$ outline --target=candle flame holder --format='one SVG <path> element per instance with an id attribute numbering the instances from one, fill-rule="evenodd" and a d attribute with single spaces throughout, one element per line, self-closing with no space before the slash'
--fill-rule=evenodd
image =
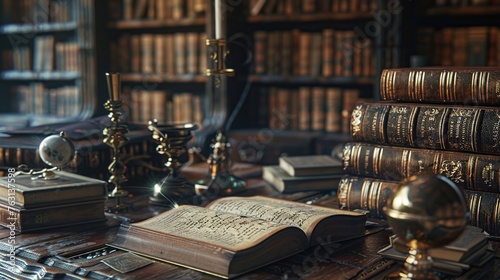
<path id="1" fill-rule="evenodd" d="M 198 129 L 198 125 L 193 123 L 177 124 L 170 124 L 158 125 L 157 119 L 148 121 L 148 129 L 152 134 L 152 139 L 157 145 L 156 150 L 159 154 L 168 156 L 165 165 L 169 173 L 154 186 L 153 194 L 150 198 L 150 203 L 163 205 L 174 202 L 181 202 L 193 197 L 195 193 L 193 184 L 180 174 L 180 169 L 182 165 L 180 158 L 182 155 L 187 154 L 187 149 L 186 144 L 192 137 L 192 131 Z"/>
<path id="2" fill-rule="evenodd" d="M 203 194 L 207 193 L 213 195 L 219 195 L 224 196 L 233 195 L 246 189 L 246 182 L 243 180 L 233 175 L 230 169 L 230 157 L 229 152 L 231 146 L 229 142 L 226 142 L 226 137 L 219 131 L 216 136 L 211 147 L 213 150 L 207 161 L 209 168 L 210 179 L 208 180 L 197 182 L 196 189 L 199 194 Z"/>
<path id="3" fill-rule="evenodd" d="M 122 184 L 128 181 L 125 175 L 127 168 L 125 163 L 121 158 L 121 148 L 127 144 L 130 140 L 125 136 L 128 132 L 128 128 L 125 124 L 121 124 L 121 120 L 123 104 L 121 99 L 120 78 L 119 73 L 106 73 L 110 98 L 105 102 L 104 107 L 109 112 L 108 116 L 111 121 L 111 125 L 103 129 L 103 134 L 105 137 L 103 143 L 109 146 L 112 150 L 113 156 L 112 161 L 108 167 L 109 173 L 111 174 L 108 182 L 114 185 L 114 189 L 107 196 L 115 199 L 115 205 L 107 207 L 106 212 L 120 212 L 129 211 L 130 205 L 122 203 L 122 198 L 127 197 L 128 195 L 128 191 L 122 189 Z"/>
<path id="4" fill-rule="evenodd" d="M 226 40 L 222 39 L 206 39 L 206 45 L 209 49 L 210 54 L 210 58 L 212 62 L 212 67 L 205 70 L 206 76 L 215 76 L 216 78 L 215 83 L 216 87 L 220 87 L 221 83 L 220 76 L 234 76 L 234 69 L 227 69 L 225 66 L 225 59 L 228 53 L 229 53 L 226 49 Z"/>

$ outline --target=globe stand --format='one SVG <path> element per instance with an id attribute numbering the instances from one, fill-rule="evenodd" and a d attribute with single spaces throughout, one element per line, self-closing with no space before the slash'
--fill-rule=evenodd
<path id="1" fill-rule="evenodd" d="M 43 162 L 52 168 L 45 168 L 39 171 L 31 170 L 27 171 L 21 170 L 28 167 L 25 165 L 21 165 L 19 171 L 15 172 L 14 176 L 21 175 L 32 175 L 31 180 L 36 180 L 40 179 L 47 180 L 55 180 L 59 178 L 59 175 L 54 171 L 59 171 L 73 160 L 75 153 L 75 147 L 71 140 L 66 135 L 64 131 L 61 131 L 59 135 L 52 135 L 47 137 L 41 141 L 38 150 L 40 157 Z"/>
<path id="2" fill-rule="evenodd" d="M 165 166 L 168 171 L 167 175 L 154 185 L 153 194 L 149 199 L 150 203 L 160 205 L 170 204 L 179 202 L 183 202 L 195 195 L 194 184 L 188 181 L 185 177 L 180 174 L 180 168 L 182 164 L 180 160 L 181 156 L 187 153 L 186 143 L 192 138 L 191 131 L 196 130 L 199 126 L 193 123 L 179 124 L 174 124 L 158 125 L 157 120 L 148 121 L 148 129 L 152 134 L 153 141 L 158 144 L 156 150 L 159 154 L 168 156 Z"/>
<path id="3" fill-rule="evenodd" d="M 405 270 L 389 275 L 385 279 L 440 279 L 432 272 L 433 260 L 428 254 L 428 249 L 444 246 L 456 239 L 463 231 L 466 225 L 468 213 L 464 197 L 459 188 L 449 179 L 441 175 L 426 174 L 411 177 L 401 183 L 396 191 L 388 201 L 385 210 L 388 222 L 397 236 L 403 240 L 409 248 L 409 254 L 404 264 Z"/>

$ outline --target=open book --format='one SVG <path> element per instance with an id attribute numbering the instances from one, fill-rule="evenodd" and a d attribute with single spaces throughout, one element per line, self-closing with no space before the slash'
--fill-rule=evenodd
<path id="1" fill-rule="evenodd" d="M 230 197 L 218 199 L 205 207 L 183 205 L 141 222 L 121 226 L 116 239 L 110 245 L 151 257 L 226 278 L 233 277 L 297 253 L 312 245 L 335 242 L 362 236 L 365 231 L 366 215 L 355 212 L 310 205 L 260 196 L 252 197 Z"/>

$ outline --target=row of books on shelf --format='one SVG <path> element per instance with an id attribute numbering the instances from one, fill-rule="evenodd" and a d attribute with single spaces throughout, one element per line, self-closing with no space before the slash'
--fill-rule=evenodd
<path id="1" fill-rule="evenodd" d="M 110 148 L 103 143 L 103 136 L 102 131 L 106 126 L 100 118 L 87 120 L 83 123 L 53 125 L 54 135 L 59 131 L 65 131 L 74 144 L 76 151 L 73 160 L 62 170 L 102 180 L 107 180 L 110 175 L 108 167 L 112 159 L 112 152 Z M 157 154 L 149 132 L 131 125 L 130 124 L 128 136 L 130 140 L 123 148 L 122 158 L 127 161 L 127 168 L 125 175 L 128 179 L 158 176 L 158 169 L 162 169 L 164 159 Z M 26 165 L 31 169 L 38 170 L 48 167 L 41 159 L 38 149 L 41 140 L 39 136 L 33 137 L 32 134 L 23 135 L 14 133 L 9 137 L 0 137 L 0 166 L 8 167 L 16 169 L 21 165 Z M 0 176 L 8 176 L 7 170 L 3 169 L 0 172 Z M 36 126 L 33 131 L 35 133 L 41 129 Z M 83 126 L 87 130 L 78 130 Z M 43 126 L 46 130 L 51 126 Z"/>
<path id="2" fill-rule="evenodd" d="M 206 70 L 207 60 L 207 49 L 205 45 L 205 41 L 206 37 L 205 33 L 195 32 L 188 32 L 186 33 L 156 34 L 138 34 L 132 35 L 126 34 L 120 37 L 117 44 L 111 46 L 112 50 L 111 54 L 117 56 L 111 60 L 117 63 L 111 66 L 121 72 L 146 73 L 165 73 L 171 75 L 182 75 L 189 74 L 198 75 L 202 73 Z"/>
<path id="3" fill-rule="evenodd" d="M 384 217 L 383 209 L 389 197 L 400 181 L 413 175 L 429 173 L 443 175 L 455 183 L 463 192 L 469 207 L 470 217 L 469 224 L 484 229 L 488 234 L 500 236 L 500 181 L 499 177 L 500 163 L 500 154 L 497 147 L 499 137 L 500 115 L 496 106 L 500 71 L 495 67 L 464 68 L 460 67 L 423 68 L 384 69 L 381 76 L 380 95 L 384 101 L 365 101 L 357 105 L 351 115 L 351 135 L 355 141 L 345 144 L 343 152 L 343 172 L 348 175 L 339 185 L 339 203 L 346 209 L 360 208 L 368 211 L 376 217 Z"/>
<path id="4" fill-rule="evenodd" d="M 148 90 L 128 89 L 124 89 L 124 106 L 130 122 L 141 123 L 146 123 L 152 119 L 157 119 L 159 124 L 172 123 L 185 123 L 192 122 L 196 123 L 200 126 L 203 124 L 204 108 L 202 97 L 197 94 L 189 92 L 171 93 L 161 90 Z"/>
<path id="5" fill-rule="evenodd" d="M 255 31 L 254 36 L 254 46 L 255 74 L 262 75 L 267 75 L 329 77 L 375 77 L 375 61 L 373 40 L 369 38 L 359 39 L 354 30 L 336 30 L 327 28 L 320 31 L 303 31 L 298 29 L 270 31 Z"/>
<path id="6" fill-rule="evenodd" d="M 360 94 L 359 89 L 345 89 L 334 87 L 310 87 L 302 86 L 297 89 L 272 87 L 270 88 L 263 88 L 260 92 L 263 104 L 267 103 L 267 115 L 263 116 L 267 121 L 268 127 L 272 129 L 279 129 L 311 131 L 322 131 L 336 133 L 340 132 L 345 133 L 349 133 L 350 121 L 350 114 L 359 98 Z"/>
<path id="7" fill-rule="evenodd" d="M 159 0 L 120 0 L 122 5 L 122 20 L 136 20 L 140 19 L 157 20 L 177 20 L 187 18 L 196 18 L 204 15 L 206 8 L 206 1 L 204 0 Z"/>
<path id="8" fill-rule="evenodd" d="M 77 1 L 69 0 L 19 0 L 21 1 L 13 0 L 4 0 L 2 3 L 2 8 L 3 12 L 2 17 L 3 21 L 10 23 L 12 22 L 23 23 L 37 24 L 51 22 L 69 22 L 75 20 L 74 6 L 78 5 Z"/>
<path id="9" fill-rule="evenodd" d="M 498 55 L 500 48 L 500 28 L 493 26 L 475 26 L 473 27 L 447 27 L 437 30 L 430 28 L 422 28 L 418 30 L 418 39 L 419 53 L 427 58 L 429 65 L 455 66 L 500 66 L 500 55 Z"/>
<path id="10" fill-rule="evenodd" d="M 81 94 L 81 90 L 75 86 L 65 86 L 50 88 L 46 87 L 43 83 L 34 82 L 27 85 L 20 85 L 13 88 L 18 112 L 23 114 L 27 114 L 40 116 L 71 117 L 78 113 L 82 105 Z"/>
<path id="11" fill-rule="evenodd" d="M 4 68 L 5 69 L 19 71 L 34 71 L 38 72 L 43 71 L 79 71 L 79 47 L 77 42 L 54 42 L 54 37 L 49 35 L 37 37 L 35 38 L 34 49 L 27 46 L 20 46 L 10 50 L 4 50 L 4 57 L 12 62 L 10 63 L 6 62 Z"/>
<path id="12" fill-rule="evenodd" d="M 249 4 L 250 11 L 250 15 L 290 15 L 308 13 L 345 13 L 347 12 L 352 13 L 367 12 L 376 10 L 378 5 L 376 0 L 355 0 L 351 1 L 347 0 L 323 0 L 319 1 L 315 0 L 251 0 Z"/>
<path id="13" fill-rule="evenodd" d="M 500 5 L 500 1 L 496 0 L 434 0 L 434 5 L 438 7 L 458 7 L 463 6 L 461 7 L 473 6 L 477 6 L 496 5 Z"/>

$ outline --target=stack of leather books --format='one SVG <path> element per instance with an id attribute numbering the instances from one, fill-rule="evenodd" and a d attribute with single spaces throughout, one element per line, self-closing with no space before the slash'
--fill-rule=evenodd
<path id="1" fill-rule="evenodd" d="M 8 228 L 13 232 L 20 232 L 35 231 L 49 228 L 101 221 L 105 220 L 105 204 L 107 193 L 107 182 L 63 171 L 55 171 L 55 178 L 49 179 L 41 175 L 23 174 L 16 174 L 15 169 L 11 167 L 7 176 L 0 178 L 0 225 Z"/>

